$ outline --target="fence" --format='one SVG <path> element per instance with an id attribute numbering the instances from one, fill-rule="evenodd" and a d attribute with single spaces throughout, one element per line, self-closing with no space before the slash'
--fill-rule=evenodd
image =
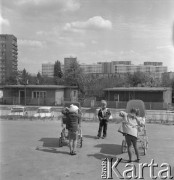
<path id="1" fill-rule="evenodd" d="M 174 124 L 174 113 L 169 112 L 165 110 L 147 110 L 146 113 L 146 122 L 149 123 L 161 123 Z M 94 109 L 86 109 L 82 108 L 82 120 L 89 121 L 98 121 L 97 112 L 98 112 L 97 109 L 93 108 Z M 0 117 L 1 119 L 8 118 L 8 115 L 12 106 L 0 106 Z M 37 111 L 38 107 L 37 106 L 33 106 L 31 107 L 27 107 L 28 117 L 28 119 L 32 119 L 32 118 Z M 117 109 L 111 109 L 112 119 L 109 121 L 120 121 L 119 113 L 121 111 Z M 62 108 L 57 107 L 53 107 L 54 113 L 54 120 L 60 120 L 62 115 L 61 112 Z"/>
<path id="2" fill-rule="evenodd" d="M 146 110 L 166 110 L 168 109 L 168 105 L 167 103 L 159 102 L 146 102 L 144 103 L 145 105 Z M 122 101 L 119 102 L 115 101 L 107 101 L 107 106 L 110 108 L 122 109 L 126 109 L 127 103 L 128 102 Z M 86 107 L 100 107 L 100 103 L 101 105 L 100 101 L 88 100 L 84 100 L 83 105 L 81 106 Z"/>
<path id="3" fill-rule="evenodd" d="M 63 103 L 66 99 L 66 101 L 70 101 L 70 98 L 63 99 L 61 98 L 35 98 L 21 97 L 23 98 L 15 97 L 5 97 L 0 99 L 0 104 L 9 105 L 26 105 L 43 106 L 48 106 L 63 105 Z"/>

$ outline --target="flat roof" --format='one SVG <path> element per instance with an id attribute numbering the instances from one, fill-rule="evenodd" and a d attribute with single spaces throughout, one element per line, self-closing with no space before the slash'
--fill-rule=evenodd
<path id="1" fill-rule="evenodd" d="M 106 88 L 102 91 L 161 91 L 172 90 L 172 88 L 168 87 L 114 87 L 112 88 Z"/>
<path id="2" fill-rule="evenodd" d="M 26 85 L 26 88 L 38 88 L 43 89 L 41 88 L 46 89 L 58 89 L 73 88 L 79 88 L 76 86 L 70 86 L 56 85 Z M 25 85 L 4 85 L 3 88 L 25 88 Z"/>

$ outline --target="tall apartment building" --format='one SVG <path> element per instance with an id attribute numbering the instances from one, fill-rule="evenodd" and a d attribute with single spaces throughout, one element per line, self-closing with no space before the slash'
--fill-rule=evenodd
<path id="1" fill-rule="evenodd" d="M 45 63 L 43 64 L 42 65 L 42 75 L 44 76 L 53 77 L 54 75 L 54 63 Z M 64 71 L 64 65 L 61 64 L 61 69 L 63 73 Z"/>
<path id="2" fill-rule="evenodd" d="M 64 70 L 68 69 L 71 65 L 73 63 L 77 62 L 77 57 L 68 57 L 64 58 Z"/>
<path id="3" fill-rule="evenodd" d="M 18 68 L 18 57 L 17 38 L 13 35 L 4 34 L 0 34 L 0 84 L 4 84 L 9 77 L 15 72 L 17 72 Z"/>

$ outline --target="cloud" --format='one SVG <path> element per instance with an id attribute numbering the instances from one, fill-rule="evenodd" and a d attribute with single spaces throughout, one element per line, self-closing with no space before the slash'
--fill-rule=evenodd
<path id="1" fill-rule="evenodd" d="M 171 45 L 166 45 L 162 46 L 157 46 L 156 49 L 163 49 L 170 50 L 174 51 L 174 47 Z"/>
<path id="2" fill-rule="evenodd" d="M 50 10 L 65 11 L 75 11 L 79 9 L 80 8 L 80 4 L 78 0 L 17 0 L 16 2 L 16 6 L 25 8 L 25 7 L 32 10 L 32 9 L 35 10 L 47 10 L 52 11 Z M 42 11 L 43 13 L 45 12 L 43 11 Z"/>
<path id="3" fill-rule="evenodd" d="M 74 38 L 66 37 L 62 37 L 64 36 L 60 37 L 59 36 L 58 41 L 56 41 L 57 44 L 61 46 L 66 46 L 67 48 L 70 47 L 82 48 L 86 46 L 87 45 L 83 42 L 72 39 Z"/>
<path id="4" fill-rule="evenodd" d="M 93 41 L 92 39 L 91 44 L 97 44 L 98 42 L 94 40 Z"/>
<path id="5" fill-rule="evenodd" d="M 0 13 L 0 27 L 1 25 L 5 25 L 9 26 L 10 24 L 8 20 L 8 19 L 3 18 Z"/>
<path id="6" fill-rule="evenodd" d="M 36 47 L 41 48 L 45 47 L 46 43 L 45 41 L 30 40 L 23 39 L 19 39 L 18 42 L 19 45 L 21 46 L 25 46 Z"/>
<path id="7" fill-rule="evenodd" d="M 93 17 L 89 19 L 88 20 L 83 22 L 84 21 L 77 21 L 69 23 L 66 23 L 64 27 L 64 30 L 67 31 L 77 32 L 87 29 L 92 30 L 90 29 L 101 30 L 99 29 L 107 30 L 111 30 L 112 28 L 112 22 L 109 20 L 107 20 L 103 18 L 100 16 L 97 16 Z"/>

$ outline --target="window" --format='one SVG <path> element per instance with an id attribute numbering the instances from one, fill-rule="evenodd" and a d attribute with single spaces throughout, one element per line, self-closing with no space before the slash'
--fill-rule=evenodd
<path id="1" fill-rule="evenodd" d="M 46 92 L 44 91 L 32 91 L 32 98 L 46 98 Z"/>

